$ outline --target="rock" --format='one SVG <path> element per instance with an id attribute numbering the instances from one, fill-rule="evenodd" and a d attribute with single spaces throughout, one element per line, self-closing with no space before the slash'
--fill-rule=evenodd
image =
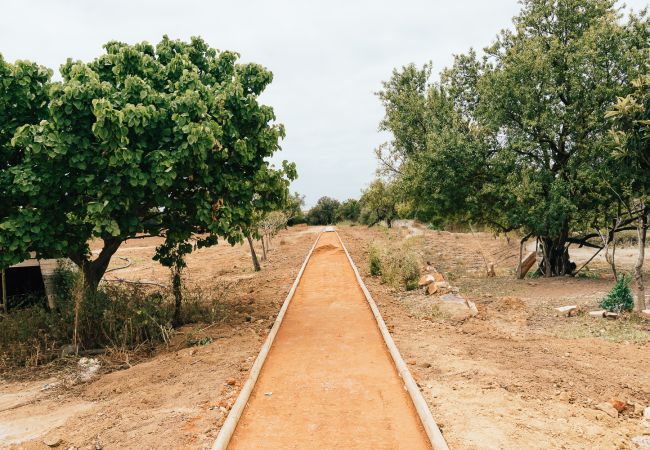
<path id="1" fill-rule="evenodd" d="M 642 436 L 637 436 L 632 438 L 632 442 L 635 444 L 638 449 L 646 450 L 650 450 L 650 436 L 646 435 Z"/>
<path id="2" fill-rule="evenodd" d="M 50 437 L 43 440 L 43 444 L 44 444 L 49 447 L 55 447 L 59 446 L 62 442 L 61 438 L 57 436 L 53 436 L 55 437 Z"/>
<path id="3" fill-rule="evenodd" d="M 438 288 L 444 288 L 446 289 L 450 287 L 449 283 L 445 281 L 436 281 L 435 284 Z"/>
<path id="4" fill-rule="evenodd" d="M 604 317 L 608 319 L 617 319 L 619 315 L 618 313 L 606 311 L 604 314 Z"/>
<path id="5" fill-rule="evenodd" d="M 644 412 L 644 406 L 638 403 L 634 403 L 633 408 L 633 415 L 637 417 L 641 417 L 642 416 Z"/>
<path id="6" fill-rule="evenodd" d="M 407 360 L 407 364 L 410 365 L 416 365 L 416 360 L 412 359 L 408 359 L 410 360 Z"/>
<path id="7" fill-rule="evenodd" d="M 467 301 L 462 297 L 455 294 L 445 294 L 440 297 L 440 302 L 436 303 L 441 312 L 446 315 L 455 320 L 463 320 L 475 315 L 477 313 L 476 306 L 472 303 Z"/>
<path id="8" fill-rule="evenodd" d="M 561 313 L 566 315 L 568 317 L 574 316 L 577 311 L 577 305 L 567 305 L 569 306 L 565 306 L 554 308 Z"/>
<path id="9" fill-rule="evenodd" d="M 435 282 L 446 282 L 446 280 L 443 274 L 438 272 L 434 272 L 433 275 Z"/>
<path id="10" fill-rule="evenodd" d="M 643 417 L 646 419 L 650 419 L 650 407 L 646 407 L 643 412 Z"/>
<path id="11" fill-rule="evenodd" d="M 447 294 L 440 297 L 440 300 L 445 302 L 460 303 L 465 304 L 466 306 L 466 302 L 464 298 L 458 295 L 454 294 Z"/>
<path id="12" fill-rule="evenodd" d="M 565 391 L 563 391 L 558 395 L 558 399 L 562 401 L 568 402 L 569 401 L 571 397 L 569 393 Z"/>
<path id="13" fill-rule="evenodd" d="M 604 317 L 604 316 L 606 312 L 605 310 L 599 310 L 595 311 L 591 311 L 587 314 L 592 317 L 600 317 L 600 318 Z"/>
<path id="14" fill-rule="evenodd" d="M 623 411 L 626 407 L 626 403 L 617 399 L 611 399 L 609 402 L 619 413 Z"/>
<path id="15" fill-rule="evenodd" d="M 253 316 L 247 315 L 246 314 L 245 321 L 247 322 L 251 322 L 253 318 L 251 317 Z"/>
<path id="16" fill-rule="evenodd" d="M 650 318 L 650 309 L 646 309 L 641 311 L 640 312 L 639 314 L 641 317 Z"/>
<path id="17" fill-rule="evenodd" d="M 478 310 L 475 303 L 471 301 L 467 300 L 467 304 L 473 316 L 478 314 Z"/>
<path id="18" fill-rule="evenodd" d="M 426 274 L 421 277 L 418 283 L 418 286 L 421 287 L 427 286 L 436 281 L 434 277 L 430 274 Z"/>
<path id="19" fill-rule="evenodd" d="M 431 364 L 427 362 L 426 362 L 419 365 L 423 368 L 430 368 L 431 366 Z"/>
<path id="20" fill-rule="evenodd" d="M 79 378 L 83 381 L 88 381 L 95 376 L 95 374 L 100 370 L 101 364 L 97 358 L 91 358 L 83 357 L 78 361 L 79 373 Z"/>
<path id="21" fill-rule="evenodd" d="M 438 288 L 435 283 L 432 283 L 428 285 L 426 289 L 426 293 L 429 295 L 431 295 L 435 294 L 438 290 Z"/>
<path id="22" fill-rule="evenodd" d="M 597 404 L 595 408 L 601 411 L 602 411 L 611 417 L 616 418 L 618 417 L 618 413 L 620 413 L 609 403 L 606 402 L 604 403 Z"/>
<path id="23" fill-rule="evenodd" d="M 236 379 L 234 378 L 229 378 L 226 380 L 226 384 L 230 386 L 234 386 L 236 383 Z"/>

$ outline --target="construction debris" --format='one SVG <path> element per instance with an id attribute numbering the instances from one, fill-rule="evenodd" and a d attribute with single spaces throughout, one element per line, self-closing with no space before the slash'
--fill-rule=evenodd
<path id="1" fill-rule="evenodd" d="M 567 305 L 569 306 L 564 306 L 555 308 L 556 310 L 565 315 L 568 317 L 574 316 L 577 313 L 578 309 L 577 305 Z"/>
<path id="2" fill-rule="evenodd" d="M 418 283 L 418 286 L 423 287 L 435 282 L 436 281 L 433 275 L 429 274 L 426 274 L 421 277 Z"/>

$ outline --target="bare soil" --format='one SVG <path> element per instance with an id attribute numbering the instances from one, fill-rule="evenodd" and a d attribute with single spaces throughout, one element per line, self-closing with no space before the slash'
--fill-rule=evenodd
<path id="1" fill-rule="evenodd" d="M 231 449 L 292 449 L 319 448 L 428 449 L 430 445 L 419 418 L 396 370 L 373 316 L 336 234 L 324 233 L 320 237 L 290 305 L 244 412 L 239 422 L 230 445 Z"/>
<path id="2" fill-rule="evenodd" d="M 342 229 L 340 233 L 362 273 L 405 359 L 410 360 L 411 368 L 451 448 L 476 449 L 585 449 L 636 448 L 630 439 L 650 432 L 630 405 L 615 419 L 594 407 L 615 398 L 633 404 L 650 405 L 650 321 L 608 321 L 581 315 L 569 318 L 561 316 L 553 307 L 577 303 L 585 310 L 596 309 L 600 299 L 612 286 L 613 280 L 576 278 L 513 280 L 512 271 L 518 252 L 518 243 L 482 233 L 449 233 L 424 230 L 418 238 L 408 229 L 387 230 L 354 227 Z M 480 315 L 462 322 L 453 322 L 421 309 L 424 294 L 397 292 L 367 274 L 367 251 L 370 245 L 388 246 L 404 239 L 419 239 L 411 245 L 425 261 L 431 261 L 468 298 L 477 303 Z M 497 278 L 485 277 L 485 262 L 497 262 Z"/>
<path id="3" fill-rule="evenodd" d="M 631 438 L 650 432 L 630 405 L 615 419 L 595 407 L 614 398 L 650 407 L 650 322 L 631 318 L 609 322 L 582 314 L 568 318 L 560 315 L 553 307 L 577 303 L 584 312 L 594 308 L 613 283 L 611 278 L 512 279 L 519 243 L 485 234 L 436 232 L 412 225 L 391 230 L 361 227 L 340 227 L 339 233 L 357 263 L 404 358 L 409 364 L 451 448 L 486 449 L 554 448 L 577 449 L 588 448 L 607 449 L 634 448 Z M 61 440 L 59 448 L 174 448 L 209 449 L 251 366 L 319 228 L 293 227 L 275 238 L 269 258 L 260 273 L 253 273 L 247 246 L 218 245 L 190 255 L 186 284 L 224 291 L 217 323 L 196 324 L 179 330 L 169 347 L 161 346 L 154 355 L 136 358 L 125 354 L 120 365 L 101 359 L 103 369 L 90 382 L 66 383 L 76 360 L 60 369 L 58 364 L 31 373 L 30 379 L 0 381 L 0 448 L 46 449 L 44 441 Z M 420 291 L 398 291 L 367 275 L 367 251 L 371 245 L 393 246 L 407 241 L 423 262 L 431 261 L 463 295 L 477 303 L 480 315 L 461 322 L 449 320 L 428 307 L 428 298 Z M 169 272 L 150 259 L 159 240 L 143 239 L 126 243 L 117 254 L 133 262 L 128 268 L 110 272 L 106 277 L 168 283 Z M 187 338 L 211 337 L 212 344 L 188 347 Z M 606 267 L 597 259 L 589 272 L 607 277 Z M 485 261 L 495 263 L 497 278 L 485 277 Z M 124 266 L 126 261 L 115 258 L 113 267 Z"/>

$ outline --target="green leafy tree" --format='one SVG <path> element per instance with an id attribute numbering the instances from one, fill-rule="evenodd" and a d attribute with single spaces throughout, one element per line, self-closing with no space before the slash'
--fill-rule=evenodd
<path id="1" fill-rule="evenodd" d="M 616 98 L 627 93 L 631 81 L 647 70 L 650 26 L 644 13 L 622 22 L 612 0 L 523 0 L 521 13 L 514 19 L 514 30 L 503 31 L 480 59 L 474 51 L 456 57 L 453 66 L 443 72 L 440 83 L 428 83 L 429 65 L 420 71 L 411 66 L 395 73 L 379 95 L 387 109 L 382 127 L 392 132 L 394 139 L 378 153 L 385 171 L 393 172 L 417 217 L 426 220 L 451 217 L 486 224 L 503 231 L 519 229 L 538 238 L 544 257 L 540 270 L 548 276 L 572 273 L 576 266 L 569 259 L 568 249 L 571 244 L 594 245 L 586 237 L 596 217 L 606 217 L 605 210 L 613 207 L 621 178 L 605 180 L 598 176 L 609 152 L 608 121 L 603 114 Z"/>
<path id="2" fill-rule="evenodd" d="M 269 214 L 285 210 L 292 197 L 289 194 L 289 184 L 297 178 L 297 174 L 295 164 L 284 161 L 281 169 L 275 169 L 266 163 L 255 177 L 255 194 L 251 199 L 252 213 L 248 223 L 244 230 L 248 242 L 255 271 L 260 271 L 261 267 L 253 243 L 253 238 L 262 240 L 263 258 L 266 259 L 266 245 L 264 241 L 264 237 L 270 228 L 263 226 L 272 223 L 277 224 L 277 220 L 268 221 Z M 284 222 L 288 221 L 283 213 Z M 267 232 L 264 232 L 265 227 Z"/>
<path id="3" fill-rule="evenodd" d="M 309 211 L 307 215 L 307 220 L 310 225 L 329 225 L 337 223 L 339 219 L 338 212 L 340 207 L 340 203 L 338 200 L 325 196 L 319 199 L 316 204 Z"/>
<path id="4" fill-rule="evenodd" d="M 628 189 L 624 197 L 627 201 L 627 209 L 631 217 L 636 220 L 637 235 L 639 251 L 634 273 L 634 277 L 637 287 L 637 295 L 635 307 L 637 311 L 645 309 L 645 288 L 643 278 L 643 265 L 645 257 L 645 247 L 647 238 L 649 206 L 648 197 L 650 193 L 650 76 L 645 76 L 633 81 L 633 92 L 625 97 L 621 97 L 606 116 L 613 121 L 613 128 L 611 134 L 614 142 L 613 165 L 610 169 L 608 175 L 624 173 L 628 182 Z"/>
<path id="5" fill-rule="evenodd" d="M 294 225 L 300 223 L 304 223 L 306 219 L 303 212 L 303 208 L 305 203 L 305 196 L 301 195 L 297 192 L 295 192 L 287 197 L 286 205 L 283 210 L 284 213 L 287 218 L 288 225 Z"/>
<path id="6" fill-rule="evenodd" d="M 341 219 L 355 222 L 358 221 L 361 209 L 361 206 L 359 201 L 355 199 L 349 199 L 341 203 L 338 214 Z"/>
<path id="7" fill-rule="evenodd" d="M 375 179 L 363 193 L 359 202 L 361 204 L 360 217 L 360 221 L 368 226 L 372 226 L 383 221 L 388 225 L 386 226 L 391 227 L 392 221 L 397 218 L 397 204 L 394 184 L 389 184 L 380 179 Z"/>
<path id="8" fill-rule="evenodd" d="M 0 199 L 0 236 L 5 234 L 5 218 L 17 208 L 28 203 L 28 197 L 22 189 L 15 189 L 14 185 L 13 169 L 23 162 L 24 154 L 22 150 L 11 145 L 11 141 L 17 129 L 26 124 L 37 124 L 46 117 L 48 108 L 51 71 L 34 63 L 26 61 L 18 61 L 14 64 L 7 63 L 0 54 Z M 28 239 L 16 239 L 10 244 L 0 239 L 0 255 L 11 254 L 15 257 L 9 262 L 17 262 L 27 257 Z M 0 266 L 5 268 L 6 264 Z"/>
<path id="9" fill-rule="evenodd" d="M 81 268 L 89 288 L 95 290 L 113 255 L 123 241 L 147 235 L 165 235 L 167 240 L 158 252 L 162 263 L 178 267 L 177 256 L 187 253 L 185 243 L 194 235 L 201 233 L 196 245 L 212 245 L 218 236 L 233 244 L 243 240 L 243 232 L 251 223 L 258 175 L 265 165 L 265 159 L 277 151 L 284 129 L 275 120 L 272 108 L 259 104 L 258 97 L 272 79 L 272 74 L 258 64 L 237 64 L 238 54 L 229 51 L 217 52 L 198 37 L 186 42 L 164 38 L 158 45 L 111 42 L 105 45 L 106 53 L 88 63 L 69 60 L 61 68 L 62 82 L 54 84 L 45 120 L 20 127 L 14 136 L 12 149 L 24 155 L 21 164 L 8 170 L 13 183 L 9 196 L 27 199 L 3 218 L 0 247 L 10 251 L 1 253 L 1 265 L 5 266 L 22 257 L 25 250 L 36 250 L 40 256 L 67 256 Z M 104 246 L 94 259 L 87 243 L 92 239 L 100 239 Z"/>

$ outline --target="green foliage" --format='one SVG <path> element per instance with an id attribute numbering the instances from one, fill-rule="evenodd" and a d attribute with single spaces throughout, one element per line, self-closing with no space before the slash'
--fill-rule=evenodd
<path id="1" fill-rule="evenodd" d="M 626 311 L 630 311 L 634 306 L 634 300 L 629 286 L 632 277 L 620 276 L 612 290 L 601 300 L 601 307 L 609 311 L 617 312 Z"/>
<path id="2" fill-rule="evenodd" d="M 0 54 L 0 199 L 0 236 L 4 234 L 8 225 L 3 223 L 3 219 L 20 206 L 26 204 L 28 196 L 26 189 L 19 186 L 14 186 L 15 179 L 12 172 L 23 162 L 25 154 L 11 145 L 11 141 L 17 129 L 26 124 L 35 125 L 46 117 L 49 98 L 51 71 L 34 63 L 26 61 L 18 61 L 14 64 L 7 63 Z M 13 252 L 13 263 L 25 259 L 28 255 L 24 239 L 21 235 L 20 242 L 6 242 L 0 237 L 0 255 Z M 9 265 L 1 263 L 3 256 L 0 256 L 0 268 Z M 38 232 L 38 224 L 33 225 Z"/>
<path id="3" fill-rule="evenodd" d="M 187 345 L 190 346 L 201 346 L 210 344 L 213 342 L 213 338 L 208 336 L 200 338 L 188 338 L 187 341 Z"/>
<path id="4" fill-rule="evenodd" d="M 167 340 L 171 331 L 170 325 L 174 314 L 174 297 L 168 288 L 160 290 L 135 285 L 102 284 L 97 292 L 87 292 L 81 303 L 78 336 L 81 350 L 108 347 L 124 350 L 151 349 L 154 345 Z M 55 271 L 53 279 L 56 309 L 52 311 L 40 306 L 17 308 L 5 315 L 0 314 L 0 369 L 24 366 L 33 366 L 49 362 L 59 356 L 61 347 L 72 342 L 74 315 L 74 290 L 81 272 L 61 264 Z M 219 286 L 213 290 L 193 289 L 184 291 L 186 306 L 181 319 L 184 324 L 198 321 L 211 323 L 222 320 L 226 316 L 223 300 L 228 290 L 228 286 Z"/>
<path id="5" fill-rule="evenodd" d="M 412 290 L 417 288 L 420 275 L 420 263 L 419 259 L 408 246 L 402 246 L 398 248 L 392 248 L 382 251 L 374 245 L 370 247 L 368 256 L 369 266 L 369 271 L 372 276 L 380 276 L 382 282 L 397 288 Z"/>
<path id="6" fill-rule="evenodd" d="M 382 266 L 381 255 L 379 249 L 375 246 L 371 246 L 368 256 L 369 264 L 369 271 L 372 276 L 380 276 L 382 272 Z"/>
<path id="7" fill-rule="evenodd" d="M 385 221 L 389 227 L 393 219 L 397 218 L 395 186 L 387 183 L 380 179 L 377 179 L 370 184 L 368 188 L 364 191 L 359 202 L 361 205 L 359 217 L 360 222 L 366 225 L 371 226 Z"/>
<path id="8" fill-rule="evenodd" d="M 359 220 L 360 213 L 361 209 L 361 205 L 359 201 L 355 199 L 349 199 L 341 203 L 337 214 L 341 220 L 345 220 L 355 222 Z"/>
<path id="9" fill-rule="evenodd" d="M 285 135 L 283 126 L 276 123 L 272 108 L 258 103 L 258 97 L 272 80 L 272 73 L 257 64 L 237 64 L 238 55 L 230 51 L 217 52 L 198 37 L 186 42 L 165 38 L 156 46 L 146 43 L 131 45 L 113 41 L 104 45 L 105 53 L 89 63 L 69 60 L 61 67 L 62 82 L 53 83 L 43 120 L 35 122 L 11 115 L 11 120 L 20 122 L 9 149 L 14 155 L 21 155 L 21 162 L 4 171 L 3 195 L 13 206 L 0 217 L 0 266 L 6 266 L 22 259 L 27 251 L 32 250 L 43 256 L 67 256 L 84 270 L 85 279 L 91 288 L 95 287 L 120 243 L 139 234 L 164 235 L 168 241 L 159 250 L 158 259 L 163 263 L 177 264 L 172 256 L 186 254 L 188 240 L 194 235 L 198 246 L 213 245 L 218 236 L 233 244 L 242 241 L 244 230 L 252 224 L 254 209 L 262 205 L 265 210 L 278 185 L 287 186 L 286 178 L 295 177 L 295 167 L 286 164 L 281 171 L 273 170 L 265 160 L 279 149 L 279 139 Z M 91 260 L 88 242 L 94 238 L 102 239 L 105 245 L 98 258 Z M 2 113 L 0 129 L 12 128 Z"/>
<path id="10" fill-rule="evenodd" d="M 304 201 L 305 196 L 301 195 L 297 192 L 292 193 L 294 194 L 288 196 L 285 207 L 283 209 L 284 214 L 287 218 L 287 224 L 290 226 L 303 223 L 306 223 L 306 218 L 302 210 L 304 206 L 305 200 Z"/>
<path id="11" fill-rule="evenodd" d="M 614 156 L 617 166 L 613 170 L 624 170 L 629 181 L 629 186 L 636 197 L 650 194 L 650 76 L 646 75 L 632 82 L 633 92 L 624 97 L 620 97 L 611 110 L 607 112 L 606 117 L 612 120 L 613 128 L 610 132 L 615 148 Z"/>
<path id="12" fill-rule="evenodd" d="M 338 200 L 325 196 L 320 198 L 314 206 L 309 211 L 307 215 L 307 220 L 310 225 L 329 225 L 337 223 L 340 218 L 338 214 L 339 213 L 340 203 Z"/>
<path id="13" fill-rule="evenodd" d="M 411 65 L 395 71 L 378 94 L 387 112 L 380 128 L 392 133 L 393 140 L 378 149 L 381 172 L 394 180 L 402 202 L 416 219 L 438 224 L 448 221 L 482 224 L 501 231 L 518 229 L 538 237 L 548 260 L 542 263 L 542 270 L 552 275 L 571 273 L 574 268 L 568 257 L 568 245 L 591 227 L 609 223 L 622 197 L 632 191 L 629 184 L 631 172 L 624 165 L 612 165 L 612 148 L 608 120 L 603 114 L 618 97 L 630 92 L 631 81 L 646 73 L 650 44 L 650 29 L 646 14 L 632 15 L 623 22 L 610 0 L 561 0 L 557 1 L 523 0 L 521 13 L 514 20 L 515 29 L 502 31 L 481 59 L 474 51 L 456 57 L 453 66 L 443 71 L 438 83 L 430 83 L 431 65 L 425 65 L 421 70 Z"/>

